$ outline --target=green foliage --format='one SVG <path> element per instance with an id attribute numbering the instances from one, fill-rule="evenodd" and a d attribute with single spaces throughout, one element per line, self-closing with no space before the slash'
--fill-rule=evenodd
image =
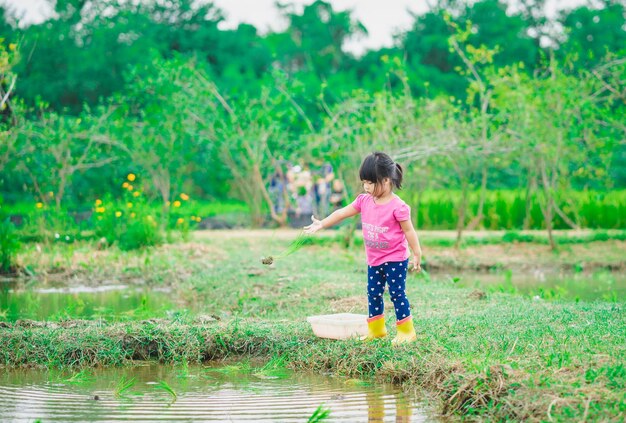
<path id="1" fill-rule="evenodd" d="M 617 229 L 626 228 L 626 191 L 620 190 L 605 192 L 567 190 L 562 192 L 560 205 L 569 217 L 585 228 L 602 229 Z M 484 206 L 485 212 L 483 227 L 490 230 L 505 229 L 545 229 L 537 192 L 530 196 L 530 208 L 526 211 L 526 192 L 521 190 L 489 190 L 486 194 Z M 419 193 L 411 192 L 398 194 L 412 206 L 418 227 L 425 229 L 454 229 L 457 219 L 455 208 L 460 199 L 460 192 L 452 190 L 430 190 Z M 480 201 L 479 192 L 475 191 L 469 195 L 469 210 L 476 210 Z M 554 222 L 554 229 L 569 229 L 568 224 L 557 215 Z M 524 228 L 527 221 L 529 226 Z"/>
<path id="2" fill-rule="evenodd" d="M 15 270 L 15 261 L 17 254 L 21 249 L 21 245 L 14 224 L 7 218 L 0 221 L 0 273 L 9 273 Z"/>
<path id="3" fill-rule="evenodd" d="M 177 394 L 173 388 L 165 381 L 163 380 L 159 380 L 155 386 L 156 388 L 161 389 L 165 391 L 171 396 L 173 400 L 177 400 Z"/>
<path id="4" fill-rule="evenodd" d="M 16 203 L 34 200 L 42 205 L 38 217 L 27 221 L 32 238 L 77 239 L 83 230 L 67 219 L 67 211 L 85 212 L 96 199 L 108 193 L 107 204 L 124 201 L 114 181 L 131 172 L 143 174 L 145 195 L 160 230 L 178 228 L 184 239 L 207 212 L 178 210 L 170 206 L 184 192 L 196 200 L 244 203 L 252 225 L 266 225 L 268 216 L 282 226 L 286 218 L 275 215 L 266 186 L 277 165 L 316 158 L 331 162 L 351 197 L 359 191 L 355 176 L 361 159 L 374 148 L 388 151 L 404 166 L 407 194 L 435 191 L 461 192 L 450 198 L 411 202 L 422 228 L 562 228 L 566 227 L 623 228 L 623 201 L 607 190 L 625 187 L 624 159 L 624 6 L 610 1 L 562 12 L 559 18 L 566 32 L 554 38 L 551 49 L 540 46 L 550 20 L 525 1 L 518 11 L 506 13 L 506 4 L 495 0 L 435 2 L 426 13 L 414 16 L 413 27 L 397 36 L 393 45 L 355 57 L 345 50 L 345 44 L 367 31 L 348 11 L 335 11 L 329 2 L 315 1 L 298 11 L 291 5 L 279 6 L 288 28 L 261 36 L 251 24 L 222 31 L 223 13 L 212 3 L 195 4 L 192 0 L 111 3 L 86 6 L 87 2 L 58 2 L 55 20 L 16 29 L 5 9 L 0 7 L 0 99 L 9 98 L 0 130 L 0 191 Z M 140 219 L 123 226 L 105 215 L 96 225 L 98 234 L 129 248 L 159 242 L 150 222 Z M 10 96 L 4 96 L 15 77 L 20 81 Z M 512 196 L 494 189 L 526 191 Z"/>
<path id="5" fill-rule="evenodd" d="M 312 415 L 311 415 L 307 421 L 309 423 L 314 423 L 323 422 L 330 418 L 331 412 L 330 408 L 325 408 L 323 404 L 319 405 Z"/>
<path id="6" fill-rule="evenodd" d="M 109 196 L 102 200 L 98 199 L 95 203 L 93 216 L 96 236 L 104 240 L 108 246 L 116 242 L 120 249 L 125 251 L 158 245 L 162 242 L 162 235 L 158 223 L 158 216 L 148 204 L 139 184 L 131 185 L 137 176 L 133 174 L 128 177 L 129 181 L 124 181 L 124 198 L 120 201 L 114 200 Z"/>
<path id="7" fill-rule="evenodd" d="M 132 388 L 135 385 L 136 381 L 135 377 L 128 379 L 124 376 L 122 376 L 114 388 L 113 393 L 114 397 L 119 398 L 126 394 L 128 390 Z"/>

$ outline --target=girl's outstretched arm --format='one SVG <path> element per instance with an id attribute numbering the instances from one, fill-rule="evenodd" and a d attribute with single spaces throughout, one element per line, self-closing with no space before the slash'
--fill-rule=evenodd
<path id="1" fill-rule="evenodd" d="M 421 248 L 417 234 L 412 224 L 411 220 L 407 220 L 399 222 L 401 226 L 410 247 L 413 253 L 413 256 L 411 261 L 412 269 L 417 271 L 421 271 L 421 254 L 422 256 Z"/>
<path id="2" fill-rule="evenodd" d="M 305 234 L 312 234 L 316 232 L 321 229 L 330 227 L 349 217 L 354 216 L 360 212 L 351 205 L 342 208 L 335 211 L 321 221 L 312 216 L 311 217 L 313 223 L 303 228 Z"/>

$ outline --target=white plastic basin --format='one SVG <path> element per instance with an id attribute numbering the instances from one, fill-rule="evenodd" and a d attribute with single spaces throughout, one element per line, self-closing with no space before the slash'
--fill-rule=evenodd
<path id="1" fill-rule="evenodd" d="M 319 337 L 333 339 L 345 339 L 357 336 L 364 336 L 368 334 L 367 315 L 348 313 L 335 314 L 312 316 L 307 317 L 307 321 L 311 324 L 314 334 Z"/>

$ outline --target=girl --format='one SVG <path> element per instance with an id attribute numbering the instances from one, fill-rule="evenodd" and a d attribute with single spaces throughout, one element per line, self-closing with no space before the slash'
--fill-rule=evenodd
<path id="1" fill-rule="evenodd" d="M 324 219 L 319 220 L 312 216 L 312 224 L 303 228 L 306 234 L 312 234 L 321 229 L 333 226 L 344 219 L 361 213 L 362 228 L 368 267 L 367 289 L 369 309 L 368 334 L 364 339 L 369 340 L 386 336 L 383 294 L 386 283 L 395 309 L 397 329 L 397 336 L 393 339 L 394 344 L 414 341 L 416 337 L 408 299 L 405 293 L 405 286 L 409 260 L 409 245 L 413 253 L 411 263 L 413 270 L 420 271 L 421 251 L 419 240 L 410 219 L 410 207 L 393 192 L 394 188 L 401 189 L 403 172 L 401 166 L 393 161 L 386 153 L 376 152 L 367 156 L 361 165 L 359 172 L 365 193 L 360 195 L 349 205 L 334 212 Z"/>

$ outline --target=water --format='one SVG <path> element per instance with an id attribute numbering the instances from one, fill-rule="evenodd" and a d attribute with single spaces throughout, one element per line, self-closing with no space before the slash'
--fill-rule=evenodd
<path id="1" fill-rule="evenodd" d="M 439 275 L 433 278 L 438 279 L 442 278 L 460 287 L 476 288 L 490 292 L 505 292 L 550 300 L 555 299 L 597 301 L 626 301 L 626 275 L 604 271 L 588 274 L 584 273 L 564 274 L 549 274 L 539 271 L 529 274 L 513 274 L 510 270 L 494 274 L 466 274 L 450 275 L 446 277 Z"/>
<path id="2" fill-rule="evenodd" d="M 176 310 L 184 310 L 183 305 L 176 302 L 171 293 L 165 290 L 134 288 L 123 285 L 114 285 L 95 287 L 76 286 L 72 287 L 18 288 L 16 284 L 4 282 L 0 284 L 0 320 L 13 321 L 20 319 L 47 320 L 58 320 L 63 318 L 82 319 L 93 319 L 104 318 L 108 320 L 122 320 L 142 318 L 166 317 Z"/>
<path id="3" fill-rule="evenodd" d="M 320 404 L 331 410 L 329 421 L 359 422 L 364 421 L 391 422 L 415 422 L 434 421 L 416 399 L 410 397 L 395 386 L 379 384 L 368 384 L 358 381 L 312 375 L 282 373 L 278 376 L 264 373 L 255 376 L 253 372 L 227 371 L 223 368 L 198 366 L 176 367 L 151 364 L 143 366 L 119 369 L 96 369 L 88 373 L 77 374 L 30 370 L 13 370 L 0 372 L 0 422 L 32 422 L 38 419 L 44 422 L 72 422 L 161 421 L 306 422 Z M 115 388 L 122 376 L 128 379 L 135 378 L 134 385 L 119 396 L 114 395 Z M 165 381 L 176 393 L 176 398 L 156 385 L 160 381 Z"/>

